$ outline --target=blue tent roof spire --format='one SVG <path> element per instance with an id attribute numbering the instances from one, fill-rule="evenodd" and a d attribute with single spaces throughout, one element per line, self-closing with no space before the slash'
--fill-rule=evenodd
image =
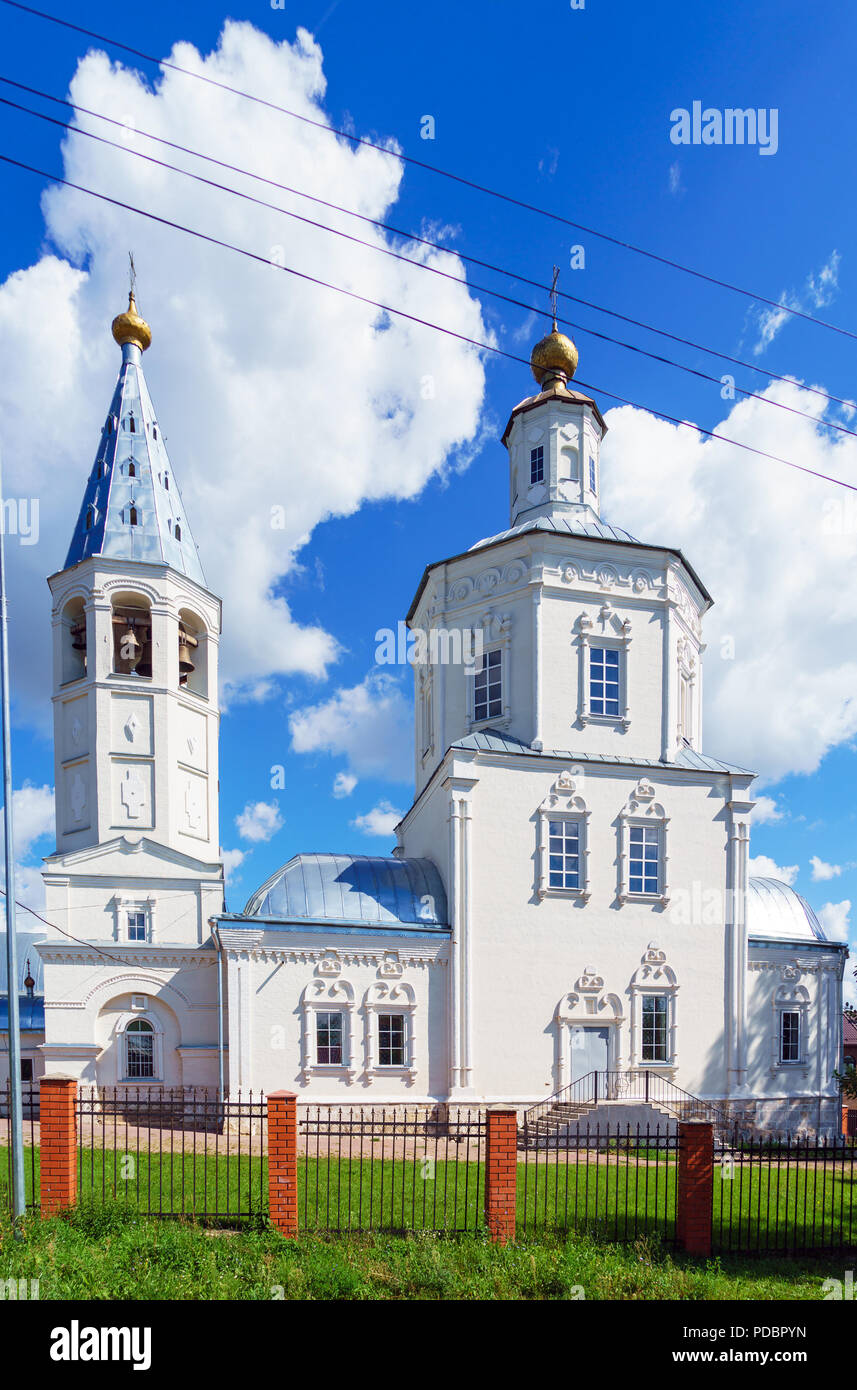
<path id="1" fill-rule="evenodd" d="M 138 313 L 132 288 L 128 310 L 113 321 L 112 332 L 122 351 L 122 365 L 66 560 L 66 569 L 94 555 L 139 562 L 168 564 L 204 587 L 205 578 L 142 369 L 142 353 L 151 345 L 151 328 Z"/>

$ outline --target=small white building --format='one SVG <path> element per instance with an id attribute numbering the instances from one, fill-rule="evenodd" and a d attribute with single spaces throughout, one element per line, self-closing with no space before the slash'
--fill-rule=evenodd
<path id="1" fill-rule="evenodd" d="M 52 577 L 58 851 L 46 860 L 47 919 L 57 927 L 40 946 L 45 982 L 44 1065 L 97 1085 L 223 1086 L 231 1094 L 292 1087 L 309 1100 L 347 1104 L 539 1102 L 596 1074 L 612 1096 L 634 1093 L 640 1076 L 738 1110 L 761 1127 L 837 1131 L 844 946 L 827 941 L 809 905 L 784 883 L 747 879 L 752 773 L 702 751 L 702 622 L 712 600 L 688 560 L 672 546 L 643 544 L 599 516 L 600 446 L 606 428 L 595 401 L 570 388 L 578 353 L 556 329 L 533 350 L 538 393 L 515 406 L 505 432 L 511 501 L 509 529 L 425 570 L 407 619 L 430 653 L 416 672 L 415 800 L 398 828 L 398 847 L 390 859 L 303 853 L 254 893 L 242 915 L 224 913 L 217 802 L 219 601 L 207 588 L 141 367 L 152 336 L 132 301 L 112 327 L 124 358 L 65 567 Z"/>

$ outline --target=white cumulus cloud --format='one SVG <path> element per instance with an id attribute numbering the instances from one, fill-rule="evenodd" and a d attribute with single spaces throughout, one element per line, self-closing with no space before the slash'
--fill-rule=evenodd
<path id="1" fill-rule="evenodd" d="M 829 750 L 855 737 L 857 725 L 857 498 L 843 489 L 627 407 L 608 411 L 603 473 L 604 514 L 643 541 L 680 548 L 716 601 L 705 619 L 705 749 L 758 772 L 771 784 L 788 773 L 812 773 Z M 829 475 L 857 482 L 857 440 L 828 434 L 817 424 L 755 400 L 737 403 L 711 426 L 724 435 Z M 817 415 L 821 402 L 793 384 L 779 384 L 765 392 L 769 398 Z"/>
<path id="2" fill-rule="evenodd" d="M 345 771 L 339 771 L 336 775 L 333 786 L 333 796 L 337 799 L 341 799 L 346 798 L 351 795 L 357 785 L 358 781 L 357 777 L 350 773 Z"/>
<path id="3" fill-rule="evenodd" d="M 780 866 L 770 857 L 763 855 L 749 858 L 749 872 L 752 877 L 774 878 L 783 882 L 790 886 L 794 884 L 799 871 L 799 865 L 785 866 Z"/>
<path id="4" fill-rule="evenodd" d="M 842 867 L 838 865 L 827 863 L 816 856 L 812 856 L 810 861 L 812 870 L 812 877 L 813 881 L 822 881 L 832 879 L 841 875 L 842 871 Z"/>
<path id="5" fill-rule="evenodd" d="M 396 781 L 408 781 L 412 775 L 412 707 L 397 679 L 385 673 L 373 671 L 357 686 L 339 689 L 328 699 L 292 713 L 289 720 L 293 751 L 300 753 L 324 753 L 347 757 L 352 775 L 381 777 Z"/>
<path id="6" fill-rule="evenodd" d="M 820 908 L 817 914 L 828 939 L 843 942 L 848 940 L 850 919 L 851 901 L 846 899 L 838 903 L 827 903 Z"/>
<path id="7" fill-rule="evenodd" d="M 751 819 L 754 824 L 761 824 L 779 821 L 783 818 L 783 813 L 773 797 L 761 795 L 757 798 L 751 814 Z"/>
<path id="8" fill-rule="evenodd" d="M 386 800 L 382 800 L 368 812 L 358 816 L 351 822 L 351 826 L 368 836 L 377 837 L 389 837 L 393 835 L 396 826 L 402 818 L 403 813 Z"/>
<path id="9" fill-rule="evenodd" d="M 242 839 L 257 843 L 269 841 L 284 824 L 277 801 L 269 802 L 260 801 L 246 804 L 243 811 L 235 818 L 235 824 Z"/>
<path id="10" fill-rule="evenodd" d="M 45 252 L 0 285 L 0 426 L 8 497 L 41 498 L 39 542 L 9 550 L 16 694 L 21 720 L 47 724 L 50 645 L 30 638 L 49 629 L 47 576 L 63 564 L 120 363 L 109 322 L 125 305 L 128 247 L 135 248 L 139 308 L 154 328 L 146 372 L 208 582 L 226 600 L 221 672 L 231 695 L 268 699 L 285 673 L 325 674 L 340 652 L 335 636 L 320 626 L 297 622 L 289 609 L 287 580 L 314 528 L 327 517 L 350 515 L 368 499 L 413 497 L 434 474 L 446 472 L 479 434 L 485 374 L 479 352 L 465 343 L 396 317 L 58 185 L 44 194 Z M 490 341 L 479 306 L 464 284 L 454 283 L 132 157 L 135 149 L 193 168 L 194 162 L 132 135 L 121 151 L 69 133 L 51 163 L 83 185 L 478 340 Z M 130 129 L 159 135 L 378 219 L 389 219 L 399 194 L 403 166 L 392 154 L 349 143 L 257 104 L 166 70 L 153 82 L 94 50 L 81 60 L 69 86 L 73 102 L 123 118 Z M 322 50 L 304 29 L 293 43 L 273 41 L 250 24 L 227 21 L 214 51 L 203 56 L 190 43 L 177 43 L 170 60 L 326 124 Z M 388 234 L 279 191 L 199 165 L 204 174 L 386 247 Z M 406 247 L 404 255 L 463 275 L 462 264 L 442 253 Z M 21 206 L 33 205 L 38 185 L 21 176 Z M 81 125 L 113 138 L 110 129 L 83 115 Z"/>
<path id="11" fill-rule="evenodd" d="M 240 877 L 237 871 L 246 859 L 249 852 L 235 848 L 222 850 L 221 854 L 224 870 L 225 883 L 228 885 Z"/>

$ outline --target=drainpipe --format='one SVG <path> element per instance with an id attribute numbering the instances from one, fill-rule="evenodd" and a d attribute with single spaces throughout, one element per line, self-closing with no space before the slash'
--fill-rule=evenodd
<path id="1" fill-rule="evenodd" d="M 218 1092 L 220 1105 L 224 1103 L 225 1098 L 224 1075 L 224 1036 L 223 1013 L 224 998 L 223 979 L 223 946 L 216 919 L 211 918 L 209 924 L 218 955 L 217 978 L 218 1012 Z"/>

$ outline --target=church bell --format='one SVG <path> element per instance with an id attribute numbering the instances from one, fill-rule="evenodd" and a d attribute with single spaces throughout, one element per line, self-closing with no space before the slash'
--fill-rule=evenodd
<path id="1" fill-rule="evenodd" d="M 193 649 L 198 646 L 198 640 L 181 624 L 179 630 L 179 662 L 180 684 L 184 686 L 195 667 L 192 659 Z"/>

